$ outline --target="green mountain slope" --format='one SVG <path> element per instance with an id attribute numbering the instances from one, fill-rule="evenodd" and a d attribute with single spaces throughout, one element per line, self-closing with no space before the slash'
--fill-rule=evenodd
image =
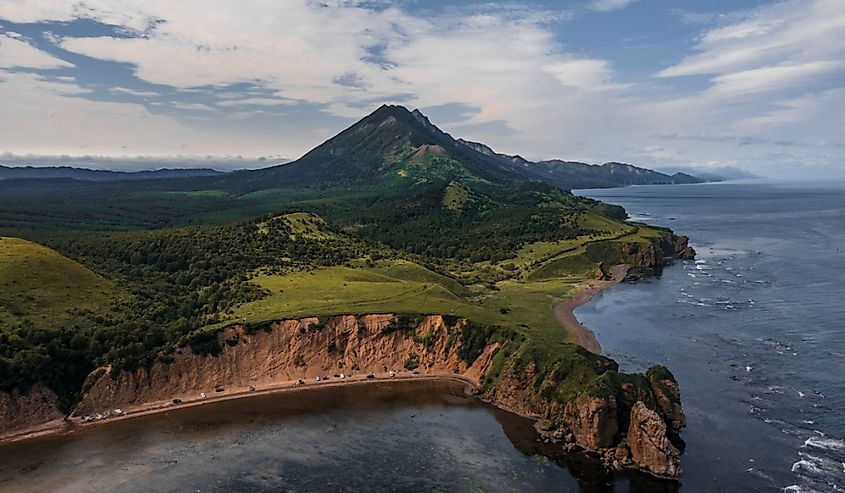
<path id="1" fill-rule="evenodd" d="M 414 254 L 436 258 L 474 261 L 511 259 L 526 242 L 557 241 L 597 232 L 585 229 L 577 216 L 597 207 L 595 202 L 578 198 L 553 186 L 526 178 L 513 163 L 478 151 L 456 140 L 433 125 L 418 111 L 411 112 L 400 106 L 383 106 L 295 162 L 276 167 L 206 179 L 199 186 L 244 197 L 267 197 L 274 194 L 288 206 L 318 214 L 345 231 Z"/>
<path id="2" fill-rule="evenodd" d="M 25 321 L 38 322 L 65 323 L 73 318 L 70 312 L 86 310 L 97 310 L 118 294 L 113 284 L 96 273 L 48 248 L 19 238 L 0 237 L 0 328 Z"/>
<path id="3" fill-rule="evenodd" d="M 276 187 L 304 186 L 365 185 L 372 180 L 390 176 L 397 164 L 426 160 L 426 155 L 441 154 L 459 163 L 466 172 L 481 179 L 498 181 L 519 178 L 519 174 L 498 159 L 489 157 L 461 144 L 435 126 L 417 110 L 412 112 L 401 106 L 383 105 L 353 125 L 293 162 L 260 170 L 240 172 L 204 181 L 208 185 L 241 192 Z"/>

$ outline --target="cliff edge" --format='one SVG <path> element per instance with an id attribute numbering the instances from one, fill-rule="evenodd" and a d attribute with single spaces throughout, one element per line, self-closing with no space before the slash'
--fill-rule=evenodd
<path id="1" fill-rule="evenodd" d="M 89 388 L 73 412 L 75 419 L 120 409 L 124 413 L 182 405 L 215 396 L 285 385 L 312 385 L 318 381 L 351 379 L 372 373 L 380 379 L 389 375 L 454 376 L 473 384 L 479 397 L 505 410 L 539 420 L 542 434 L 571 451 L 580 450 L 600 456 L 610 469 L 636 469 L 663 478 L 675 479 L 680 475 L 679 450 L 673 443 L 685 422 L 676 381 L 664 367 L 651 368 L 646 375 L 619 374 L 617 363 L 575 345 L 558 343 L 551 352 L 546 344 L 537 344 L 515 330 L 473 324 L 466 319 L 436 315 L 417 317 L 389 314 L 357 316 L 352 315 L 279 321 L 260 327 L 231 326 L 217 334 L 218 352 L 199 355 L 186 346 L 169 361 L 161 361 L 149 368 L 115 374 L 102 370 L 92 375 Z"/>

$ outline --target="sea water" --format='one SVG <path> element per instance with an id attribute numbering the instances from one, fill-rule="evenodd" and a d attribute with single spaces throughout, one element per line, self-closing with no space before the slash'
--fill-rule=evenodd
<path id="1" fill-rule="evenodd" d="M 577 193 L 625 207 L 633 219 L 669 228 L 689 236 L 698 253 L 696 260 L 677 263 L 656 279 L 613 287 L 574 312 L 580 321 L 595 331 L 606 354 L 616 359 L 624 371 L 640 371 L 657 362 L 667 365 L 678 378 L 689 427 L 682 433 L 687 445 L 683 460 L 682 491 L 845 491 L 845 346 L 845 184 L 806 185 L 766 183 L 725 183 L 683 186 L 655 186 L 583 191 Z"/>

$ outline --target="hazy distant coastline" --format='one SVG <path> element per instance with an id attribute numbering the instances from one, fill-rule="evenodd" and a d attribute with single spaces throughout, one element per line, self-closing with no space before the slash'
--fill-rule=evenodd
<path id="1" fill-rule="evenodd" d="M 65 167 L 104 171 L 127 172 L 152 171 L 163 169 L 175 169 L 204 168 L 222 172 L 268 167 L 291 162 L 289 158 L 278 156 L 216 156 L 210 155 L 204 156 L 184 155 L 166 156 L 106 156 L 84 155 L 79 156 L 63 155 L 42 155 L 2 153 L 0 157 L 0 166 L 11 167 Z"/>

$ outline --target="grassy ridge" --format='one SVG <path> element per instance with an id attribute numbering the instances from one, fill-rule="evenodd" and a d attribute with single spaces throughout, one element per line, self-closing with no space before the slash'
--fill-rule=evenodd
<path id="1" fill-rule="evenodd" d="M 327 316 L 350 313 L 435 313 L 465 317 L 481 324 L 514 327 L 527 335 L 549 341 L 571 341 L 571 335 L 560 327 L 553 314 L 553 303 L 574 293 L 580 284 L 594 277 L 598 262 L 615 258 L 611 252 L 621 251 L 621 244 L 627 242 L 646 242 L 659 232 L 646 227 L 634 227 L 618 221 L 610 221 L 601 225 L 609 230 L 606 234 L 553 242 L 540 242 L 524 246 L 515 259 L 498 264 L 487 262 L 472 264 L 446 264 L 455 270 L 448 275 L 438 273 L 416 262 L 400 259 L 387 259 L 374 262 L 361 260 L 344 265 L 284 274 L 259 274 L 252 280 L 269 293 L 264 298 L 241 305 L 221 325 L 238 322 L 254 324 L 277 319 L 310 316 Z M 487 279 L 489 282 L 466 286 L 458 281 L 461 277 Z"/>
<path id="2" fill-rule="evenodd" d="M 24 318 L 36 323 L 64 324 L 73 319 L 72 313 L 89 310 L 98 311 L 120 295 L 113 283 L 80 264 L 71 260 L 44 246 L 17 238 L 0 237 L 0 328 L 17 324 Z"/>
<path id="3" fill-rule="evenodd" d="M 411 262 L 390 260 L 379 262 L 373 267 L 354 268 L 339 266 L 283 275 L 261 275 L 252 280 L 271 294 L 261 299 L 241 305 L 224 324 L 236 322 L 257 323 L 279 319 L 314 315 L 323 316 L 351 313 L 435 313 L 465 317 L 483 324 L 523 327 L 534 332 L 546 331 L 566 340 L 567 334 L 554 318 L 552 307 L 555 301 L 573 292 L 577 288 L 571 280 L 550 280 L 535 282 L 505 281 L 494 290 L 479 292 L 471 291 L 450 279 Z"/>
<path id="4" fill-rule="evenodd" d="M 114 303 L 126 301 L 130 297 L 113 281 L 106 279 L 84 266 L 46 247 L 22 239 L 2 237 L 0 241 L 0 391 L 16 387 L 24 391 L 33 383 L 42 383 L 56 392 L 61 406 L 66 409 L 77 399 L 80 385 L 92 368 L 90 328 L 95 319 L 102 322 Z"/>

